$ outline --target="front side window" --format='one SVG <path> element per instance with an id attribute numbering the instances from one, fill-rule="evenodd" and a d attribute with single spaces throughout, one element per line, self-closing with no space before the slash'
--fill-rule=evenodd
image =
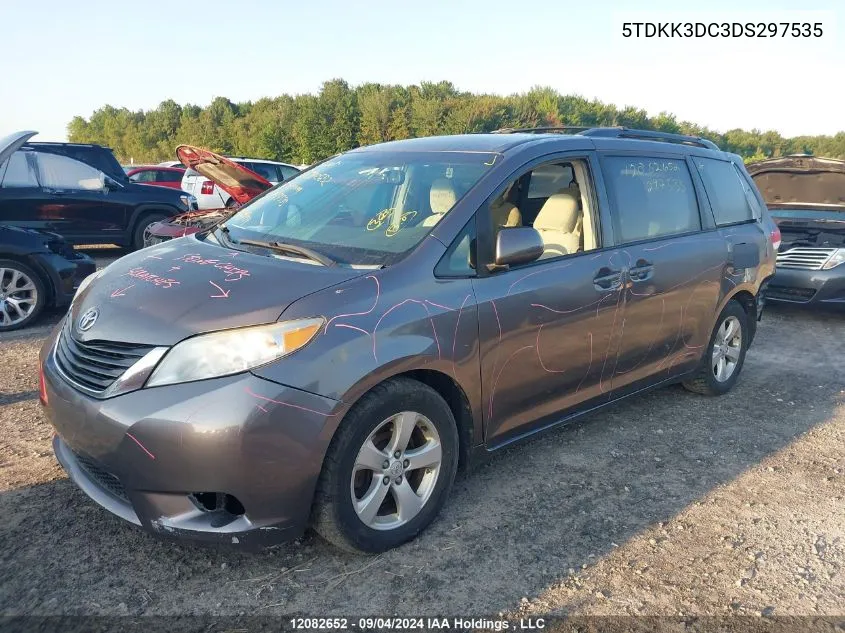
<path id="1" fill-rule="evenodd" d="M 5 165 L 0 165 L 0 175 L 2 175 L 2 187 L 7 188 L 35 188 L 39 186 L 37 180 L 34 156 L 33 152 L 15 151 L 7 161 Z M 5 173 L 2 172 L 5 167 Z"/>
<path id="2" fill-rule="evenodd" d="M 592 250 L 598 247 L 597 228 L 594 211 L 591 207 L 592 181 L 587 163 L 583 158 L 542 164 L 505 185 L 504 190 L 491 201 L 488 206 L 494 234 L 516 227 L 531 227 L 537 230 L 544 244 L 544 251 L 540 259 L 550 259 Z M 523 198 L 519 192 L 528 183 L 528 195 Z"/>
<path id="3" fill-rule="evenodd" d="M 476 242 L 476 220 L 474 216 L 453 242 L 436 267 L 435 274 L 441 277 L 458 277 L 475 276 L 476 272 L 475 258 Z"/>
<path id="4" fill-rule="evenodd" d="M 281 172 L 284 180 L 287 180 L 295 176 L 299 173 L 299 170 L 292 167 L 284 166 L 278 166 Z"/>
<path id="5" fill-rule="evenodd" d="M 129 177 L 130 181 L 138 183 L 147 183 L 155 181 L 155 172 L 149 170 L 145 170 L 136 173 Z"/>
<path id="6" fill-rule="evenodd" d="M 340 264 L 373 266 L 388 265 L 400 259 L 423 239 L 492 166 L 496 155 L 487 153 L 366 151 L 343 155 L 325 162 L 291 181 L 280 185 L 246 205 L 227 222 L 228 233 L 220 241 L 230 240 L 232 247 L 241 239 L 267 242 L 271 241 L 307 248 L 326 255 Z"/>
<path id="7" fill-rule="evenodd" d="M 62 190 L 86 190 L 95 191 L 104 189 L 104 174 L 98 170 L 86 164 L 61 155 L 40 152 L 36 154 L 40 181 L 42 186 L 49 189 Z"/>
<path id="8" fill-rule="evenodd" d="M 749 200 L 750 189 L 743 180 L 732 162 L 709 158 L 693 157 L 694 162 L 700 174 L 715 217 L 716 224 L 720 226 L 749 221 L 754 218 L 754 209 Z"/>
<path id="9" fill-rule="evenodd" d="M 694 187 L 686 162 L 682 159 L 639 156 L 610 156 L 603 159 L 603 167 L 608 193 L 612 203 L 619 235 L 617 242 L 626 243 L 701 230 L 701 222 Z"/>
<path id="10" fill-rule="evenodd" d="M 547 198 L 560 191 L 569 187 L 574 181 L 574 175 L 571 165 L 565 164 L 551 164 L 542 166 L 537 168 L 532 171 L 527 194 L 528 199 Z"/>

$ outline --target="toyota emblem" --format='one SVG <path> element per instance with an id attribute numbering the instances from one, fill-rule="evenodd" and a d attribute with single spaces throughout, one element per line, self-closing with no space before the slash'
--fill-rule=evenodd
<path id="1" fill-rule="evenodd" d="M 99 316 L 99 312 L 98 308 L 91 308 L 84 313 L 78 320 L 77 327 L 80 332 L 84 332 L 92 328 Z"/>

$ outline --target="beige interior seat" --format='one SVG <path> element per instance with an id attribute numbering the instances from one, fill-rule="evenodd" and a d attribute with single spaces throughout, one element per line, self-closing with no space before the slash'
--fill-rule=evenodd
<path id="1" fill-rule="evenodd" d="M 436 225 L 449 210 L 453 207 L 457 200 L 457 196 L 453 187 L 450 179 L 444 178 L 438 178 L 433 181 L 430 189 L 429 198 L 432 215 L 428 216 L 422 223 L 422 226 L 430 227 Z"/>
<path id="2" fill-rule="evenodd" d="M 510 183 L 512 184 L 498 197 L 490 203 L 490 211 L 494 226 L 497 229 L 504 227 L 508 228 L 522 226 L 522 217 L 519 210 L 508 198 L 514 183 Z"/>
<path id="3" fill-rule="evenodd" d="M 541 235 L 544 245 L 544 252 L 542 258 L 553 257 L 577 252 L 580 248 L 582 225 L 582 213 L 578 199 L 570 193 L 558 193 L 550 196 L 541 209 L 534 222 L 533 226 Z"/>

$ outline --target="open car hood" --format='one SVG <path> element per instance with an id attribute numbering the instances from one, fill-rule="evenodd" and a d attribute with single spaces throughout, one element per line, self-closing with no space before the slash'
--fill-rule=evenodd
<path id="1" fill-rule="evenodd" d="M 16 132 L 0 139 L 0 165 L 4 162 L 28 140 L 28 139 L 37 134 L 37 131 L 19 131 L 21 132 Z"/>
<path id="2" fill-rule="evenodd" d="M 845 210 L 845 161 L 801 155 L 772 159 L 759 162 L 747 166 L 748 171 L 761 193 L 768 207 L 772 209 L 794 209 Z"/>
<path id="3" fill-rule="evenodd" d="M 179 145 L 176 150 L 177 157 L 187 168 L 195 171 L 212 181 L 218 186 L 233 197 L 240 204 L 244 204 L 261 193 L 272 187 L 271 183 L 259 175 L 244 167 L 224 157 L 207 150 L 187 145 Z"/>

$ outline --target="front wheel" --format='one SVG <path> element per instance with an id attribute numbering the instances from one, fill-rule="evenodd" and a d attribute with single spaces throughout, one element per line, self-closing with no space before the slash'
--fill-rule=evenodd
<path id="1" fill-rule="evenodd" d="M 172 216 L 158 213 L 143 216 L 135 228 L 133 235 L 132 245 L 135 251 L 145 247 L 150 237 L 150 231 L 153 225 Z"/>
<path id="2" fill-rule="evenodd" d="M 0 332 L 24 328 L 36 319 L 45 306 L 48 298 L 47 289 L 39 274 L 31 268 L 17 261 L 11 260 L 0 260 Z"/>
<path id="3" fill-rule="evenodd" d="M 444 505 L 455 477 L 458 459 L 458 435 L 455 420 L 449 407 L 440 395 L 425 384 L 406 378 L 395 378 L 377 386 L 360 400 L 346 416 L 330 446 L 319 481 L 312 518 L 313 527 L 325 539 L 347 551 L 372 553 L 385 551 L 411 539 L 428 526 Z"/>
<path id="4" fill-rule="evenodd" d="M 737 301 L 730 300 L 719 316 L 707 349 L 702 360 L 701 366 L 693 378 L 682 383 L 685 388 L 693 392 L 705 395 L 721 395 L 729 391 L 736 382 L 744 361 L 750 336 L 750 330 L 748 326 L 748 317 L 744 309 Z"/>

